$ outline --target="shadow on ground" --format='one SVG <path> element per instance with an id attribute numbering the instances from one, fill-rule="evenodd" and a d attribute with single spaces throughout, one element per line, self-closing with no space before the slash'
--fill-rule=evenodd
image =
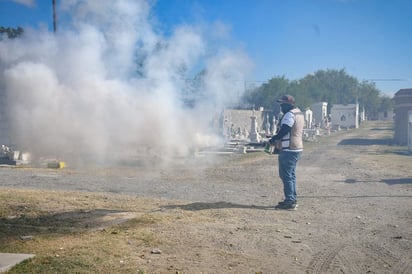
<path id="1" fill-rule="evenodd" d="M 38 216 L 28 216 L 24 213 L 20 213 L 16 216 L 11 216 L 0 218 L 0 245 L 9 239 L 14 238 L 19 238 L 22 240 L 30 239 L 35 235 L 51 233 L 60 234 L 64 234 L 91 229 L 99 229 L 123 223 L 135 217 L 133 213 L 115 210 L 97 209 L 88 211 L 81 210 L 50 214 L 45 214 Z"/>
<path id="2" fill-rule="evenodd" d="M 390 138 L 382 139 L 372 139 L 356 138 L 352 138 L 350 139 L 344 139 L 337 144 L 340 145 L 354 145 L 362 146 L 381 145 L 394 145 L 394 140 Z"/>
<path id="3" fill-rule="evenodd" d="M 314 196 L 308 195 L 303 195 L 298 198 L 302 200 L 307 199 L 355 199 L 375 198 L 412 198 L 412 195 L 357 195 L 353 196 L 349 195 L 318 195 Z"/>
<path id="4" fill-rule="evenodd" d="M 339 182 L 342 182 L 350 184 L 361 183 L 380 182 L 385 183 L 389 185 L 406 184 L 412 184 L 412 178 L 405 178 L 387 179 L 383 179 L 379 181 L 367 180 L 359 180 L 350 178 Z"/>
<path id="5" fill-rule="evenodd" d="M 376 131 L 392 131 L 395 129 L 392 127 L 383 127 L 381 128 L 372 128 L 369 130 Z"/>
<path id="6" fill-rule="evenodd" d="M 268 210 L 272 210 L 275 208 L 272 206 L 265 206 L 247 205 L 237 204 L 225 202 L 203 203 L 205 202 L 194 202 L 196 203 L 192 203 L 184 205 L 172 205 L 164 206 L 161 208 L 168 209 L 181 209 L 191 211 L 196 211 L 214 209 L 232 208 L 251 209 Z"/>

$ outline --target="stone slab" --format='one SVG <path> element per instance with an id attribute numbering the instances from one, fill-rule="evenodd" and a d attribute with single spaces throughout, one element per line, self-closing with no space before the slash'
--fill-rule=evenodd
<path id="1" fill-rule="evenodd" d="M 25 254 L 7 253 L 0 253 L 0 274 L 9 270 L 14 266 L 20 263 L 25 260 L 32 258 L 36 255 L 32 254 Z"/>

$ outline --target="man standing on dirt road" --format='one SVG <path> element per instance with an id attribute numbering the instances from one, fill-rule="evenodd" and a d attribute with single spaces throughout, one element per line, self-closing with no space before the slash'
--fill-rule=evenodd
<path id="1" fill-rule="evenodd" d="M 296 210 L 297 206 L 296 179 L 296 174 L 295 172 L 297 163 L 301 156 L 303 149 L 303 139 L 302 141 L 304 122 L 304 115 L 299 108 L 295 107 L 295 100 L 293 96 L 289 95 L 285 95 L 276 101 L 280 104 L 283 115 L 281 119 L 279 132 L 271 138 L 269 142 L 273 144 L 280 141 L 282 149 L 281 150 L 278 157 L 279 175 L 283 183 L 285 199 L 277 204 L 274 209 L 292 210 Z"/>

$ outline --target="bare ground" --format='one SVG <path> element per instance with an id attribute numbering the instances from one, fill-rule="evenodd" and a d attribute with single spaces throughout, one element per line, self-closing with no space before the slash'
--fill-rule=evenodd
<path id="1" fill-rule="evenodd" d="M 156 247 L 161 250 L 161 254 L 151 254 L 152 247 L 146 247 L 131 254 L 129 259 L 136 267 L 149 273 L 412 273 L 412 155 L 406 154 L 406 148 L 392 145 L 392 123 L 367 122 L 359 129 L 339 132 L 327 137 L 321 137 L 318 142 L 307 143 L 297 171 L 299 206 L 297 211 L 278 211 L 273 209 L 274 205 L 283 198 L 282 186 L 277 174 L 277 157 L 261 153 L 242 155 L 207 156 L 189 160 L 180 160 L 171 164 L 172 168 L 149 166 L 137 163 L 133 166 L 113 168 L 92 168 L 56 170 L 1 168 L 0 187 L 8 188 L 40 189 L 124 194 L 128 196 L 147 199 L 145 211 L 155 216 L 163 217 L 163 221 L 150 224 L 148 230 L 159 238 Z"/>

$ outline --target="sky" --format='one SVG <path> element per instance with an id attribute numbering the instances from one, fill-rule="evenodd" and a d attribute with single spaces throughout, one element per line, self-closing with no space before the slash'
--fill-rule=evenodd
<path id="1" fill-rule="evenodd" d="M 217 32 L 227 37 L 217 42 L 224 43 L 226 47 L 244 51 L 250 58 L 253 63 L 253 70 L 245 81 L 258 84 L 277 76 L 284 76 L 291 80 L 297 80 L 318 70 L 333 69 L 342 69 L 359 80 L 372 82 L 385 94 L 391 96 L 401 88 L 412 88 L 412 6 L 412 1 L 405 0 L 233 0 L 158 0 L 152 2 L 151 15 L 157 30 L 167 36 L 178 26 L 186 25 L 202 27 L 210 32 Z M 0 26 L 42 28 L 46 27 L 52 30 L 51 0 L 0 0 Z M 64 20 L 60 20 L 58 24 L 64 24 Z M 59 5 L 62 0 L 56 0 Z"/>

